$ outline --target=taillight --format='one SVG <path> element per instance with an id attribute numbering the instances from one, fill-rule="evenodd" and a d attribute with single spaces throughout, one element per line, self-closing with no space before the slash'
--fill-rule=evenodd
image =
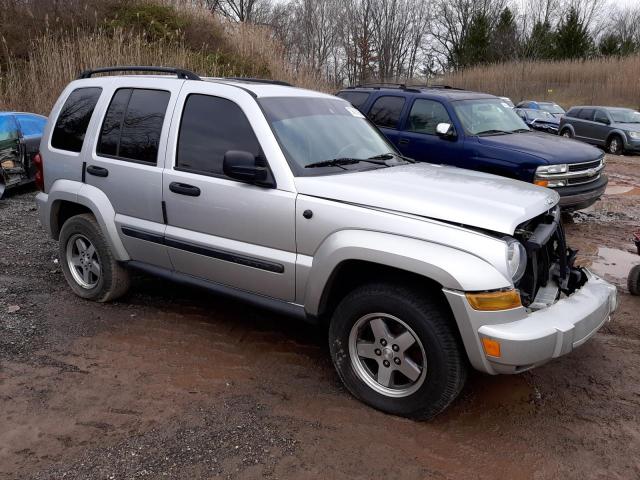
<path id="1" fill-rule="evenodd" d="M 43 161 L 40 153 L 38 151 L 32 158 L 33 164 L 36 168 L 34 179 L 36 186 L 40 191 L 44 191 L 44 178 Z"/>

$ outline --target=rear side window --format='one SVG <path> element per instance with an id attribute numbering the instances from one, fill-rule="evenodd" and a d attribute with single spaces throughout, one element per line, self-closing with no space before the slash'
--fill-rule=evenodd
<path id="1" fill-rule="evenodd" d="M 223 176 L 223 161 L 225 153 L 230 150 L 240 150 L 247 151 L 257 156 L 260 152 L 260 146 L 251 126 L 245 115 L 238 105 L 228 99 L 197 94 L 190 94 L 186 101 L 180 127 L 177 152 L 176 165 L 177 169 L 212 176 Z"/>
<path id="2" fill-rule="evenodd" d="M 337 96 L 346 100 L 350 102 L 352 105 L 360 110 L 367 100 L 369 98 L 370 94 L 366 92 L 356 91 L 342 91 L 337 94 Z"/>
<path id="3" fill-rule="evenodd" d="M 412 106 L 409 116 L 409 123 L 407 129 L 414 132 L 432 135 L 436 135 L 436 128 L 439 123 L 451 123 L 450 117 L 442 104 L 433 100 L 421 99 L 417 99 Z"/>
<path id="4" fill-rule="evenodd" d="M 100 96 L 102 89 L 98 87 L 89 87 L 76 89 L 70 94 L 62 108 L 56 122 L 51 139 L 51 144 L 54 148 L 74 152 L 80 152 L 82 148 L 84 137 L 96 104 Z"/>
<path id="5" fill-rule="evenodd" d="M 46 118 L 38 117 L 33 115 L 29 115 L 19 114 L 17 117 L 19 125 L 23 135 L 27 136 L 38 135 L 42 135 L 46 122 Z"/>
<path id="6" fill-rule="evenodd" d="M 566 114 L 565 116 L 575 118 L 577 118 L 578 114 L 580 111 L 580 109 L 578 108 L 571 108 Z"/>
<path id="7" fill-rule="evenodd" d="M 370 120 L 375 124 L 382 127 L 397 129 L 401 113 L 404 106 L 405 100 L 403 97 L 393 96 L 382 96 L 377 99 L 371 108 L 369 114 Z"/>
<path id="8" fill-rule="evenodd" d="M 104 119 L 97 148 L 97 154 L 125 160 L 153 164 L 157 164 L 158 147 L 167 107 L 170 97 L 170 93 L 166 91 L 146 89 L 120 89 L 114 94 Z"/>
<path id="9" fill-rule="evenodd" d="M 578 117 L 579 119 L 588 120 L 592 120 L 594 115 L 594 110 L 592 109 L 583 109 L 579 112 Z"/>

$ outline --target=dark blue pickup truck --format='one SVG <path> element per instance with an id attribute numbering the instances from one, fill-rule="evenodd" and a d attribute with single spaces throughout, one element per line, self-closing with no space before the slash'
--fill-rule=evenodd
<path id="1" fill-rule="evenodd" d="M 443 87 L 427 87 L 372 85 L 346 88 L 336 95 L 349 101 L 372 121 L 403 154 L 418 161 L 449 165 L 496 174 L 552 188 L 561 195 L 561 206 L 566 209 L 577 209 L 589 207 L 604 193 L 608 180 L 604 172 L 605 162 L 604 153 L 596 148 L 576 141 L 532 131 L 503 99 L 491 95 Z"/>

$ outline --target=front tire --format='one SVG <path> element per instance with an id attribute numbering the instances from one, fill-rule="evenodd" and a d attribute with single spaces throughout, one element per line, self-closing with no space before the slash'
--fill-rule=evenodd
<path id="1" fill-rule="evenodd" d="M 75 294 L 85 299 L 100 302 L 107 302 L 118 298 L 125 294 L 129 287 L 130 283 L 129 273 L 113 256 L 106 240 L 94 216 L 90 214 L 83 214 L 72 217 L 65 222 L 61 230 L 59 242 L 59 251 L 60 261 L 65 279 Z"/>
<path id="2" fill-rule="evenodd" d="M 353 395 L 368 405 L 391 414 L 422 420 L 430 419 L 445 409 L 459 394 L 465 384 L 467 373 L 467 364 L 451 315 L 445 305 L 441 302 L 411 288 L 398 285 L 380 283 L 362 286 L 349 294 L 341 301 L 334 313 L 329 330 L 330 349 L 333 363 L 346 387 Z"/>
<path id="3" fill-rule="evenodd" d="M 639 296 L 640 294 L 640 265 L 635 265 L 631 270 L 628 276 L 627 283 L 629 291 L 632 295 Z"/>
<path id="4" fill-rule="evenodd" d="M 607 143 L 607 152 L 611 154 L 618 155 L 622 155 L 623 153 L 624 145 L 622 139 L 619 135 L 612 135 Z"/>
<path id="5" fill-rule="evenodd" d="M 568 127 L 561 132 L 561 136 L 567 138 L 573 138 L 573 136 L 571 131 Z"/>

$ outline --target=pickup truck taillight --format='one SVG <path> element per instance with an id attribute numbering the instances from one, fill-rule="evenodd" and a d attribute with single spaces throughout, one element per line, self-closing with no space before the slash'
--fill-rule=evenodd
<path id="1" fill-rule="evenodd" d="M 40 191 L 44 191 L 44 173 L 42 155 L 38 152 L 32 158 L 33 165 L 36 167 L 36 171 L 34 179 L 36 186 Z"/>

